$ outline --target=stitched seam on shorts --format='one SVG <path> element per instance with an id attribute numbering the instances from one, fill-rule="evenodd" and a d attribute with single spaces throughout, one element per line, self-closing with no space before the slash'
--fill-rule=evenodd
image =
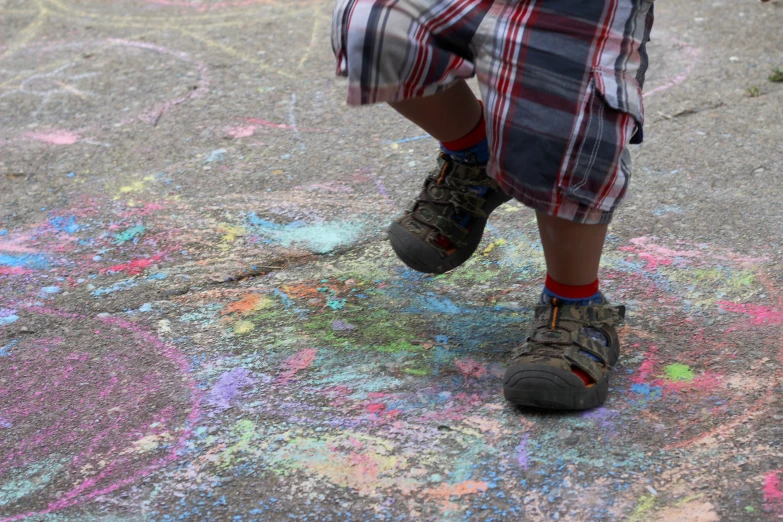
<path id="1" fill-rule="evenodd" d="M 588 100 L 585 107 L 589 109 L 589 115 L 585 130 L 585 137 L 589 131 L 593 117 L 592 102 L 596 93 L 595 79 L 591 79 L 590 84 L 591 88 L 588 93 Z M 572 173 L 576 172 L 583 155 L 583 150 L 587 139 L 583 139 L 578 151 L 576 161 L 571 170 Z M 577 133 L 580 131 L 577 128 Z"/>
<path id="2" fill-rule="evenodd" d="M 597 136 L 589 163 L 582 181 L 573 186 L 570 190 L 575 191 L 583 187 L 586 183 L 595 163 L 596 158 L 597 158 L 604 130 L 604 119 L 605 103 L 603 99 L 599 101 L 600 105 L 600 112 L 598 120 L 599 122 L 598 136 Z"/>

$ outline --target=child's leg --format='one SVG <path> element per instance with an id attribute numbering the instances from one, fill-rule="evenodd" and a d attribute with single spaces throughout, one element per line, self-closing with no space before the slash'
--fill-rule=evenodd
<path id="1" fill-rule="evenodd" d="M 428 97 L 416 98 L 390 103 L 393 108 L 406 118 L 416 124 L 440 142 L 449 142 L 457 140 L 471 132 L 482 118 L 482 108 L 477 98 L 464 80 L 460 80 L 447 89 Z"/>
<path id="2" fill-rule="evenodd" d="M 349 78 L 348 103 L 355 104 L 386 102 L 441 142 L 441 153 L 437 168 L 427 178 L 418 196 L 389 228 L 390 243 L 399 257 L 411 268 L 428 273 L 441 273 L 459 266 L 473 254 L 481 239 L 488 215 L 498 206 L 510 199 L 486 173 L 486 164 L 490 154 L 482 106 L 464 80 L 475 74 L 473 40 L 480 25 L 494 4 L 488 0 L 395 0 L 339 0 L 335 12 L 332 38 L 338 65 L 338 73 Z"/>
<path id="3" fill-rule="evenodd" d="M 427 180 L 423 191 L 400 222 L 411 240 L 394 250 L 411 266 L 430 271 L 450 269 L 467 259 L 479 242 L 487 214 L 510 195 L 538 213 L 548 272 L 545 289 L 537 308 L 534 327 L 516 351 L 504 378 L 504 395 L 516 404 L 562 409 L 583 409 L 598 406 L 606 399 L 610 371 L 620 355 L 616 327 L 625 309 L 610 307 L 598 290 L 597 272 L 607 225 L 625 194 L 630 178 L 630 158 L 626 149 L 633 136 L 640 140 L 643 121 L 641 86 L 647 64 L 644 46 L 651 30 L 653 0 L 545 0 L 526 0 L 521 2 L 437 0 L 339 0 L 333 35 L 339 73 L 350 77 L 348 102 L 358 104 L 400 101 L 440 93 L 460 79 L 477 74 L 484 102 L 484 116 L 473 131 L 456 141 L 461 147 L 485 135 L 491 146 L 486 167 L 449 156 L 441 159 L 440 172 Z M 402 112 L 415 120 L 423 109 L 422 125 L 430 126 L 441 109 L 443 117 L 459 107 L 429 105 L 426 99 L 404 105 Z M 423 246 L 440 247 L 441 265 L 418 257 L 431 255 Z M 461 134 L 470 118 L 458 116 Z"/>
<path id="4" fill-rule="evenodd" d="M 550 216 L 542 212 L 537 212 L 538 225 L 546 262 L 548 276 L 559 284 L 569 286 L 583 286 L 593 284 L 597 279 L 599 266 L 608 226 L 599 224 L 591 225 L 581 224 Z"/>

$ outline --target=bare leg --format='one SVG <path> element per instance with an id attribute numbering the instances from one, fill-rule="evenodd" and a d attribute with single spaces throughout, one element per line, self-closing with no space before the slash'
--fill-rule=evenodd
<path id="1" fill-rule="evenodd" d="M 564 285 L 575 286 L 589 285 L 597 279 L 598 271 L 608 225 L 587 225 L 574 223 L 564 219 L 552 217 L 537 211 L 537 219 L 547 267 L 547 272 L 552 279 Z"/>
<path id="2" fill-rule="evenodd" d="M 416 98 L 389 104 L 406 118 L 416 124 L 440 142 L 449 142 L 463 137 L 473 130 L 481 119 L 481 106 L 470 88 L 464 80 L 460 80 L 451 87 L 434 95 L 422 98 Z"/>

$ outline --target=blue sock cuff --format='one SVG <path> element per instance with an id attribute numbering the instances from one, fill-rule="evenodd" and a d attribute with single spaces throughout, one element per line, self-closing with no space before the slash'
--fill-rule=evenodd
<path id="1" fill-rule="evenodd" d="M 543 291 L 543 295 L 549 298 L 556 298 L 566 304 L 578 304 L 582 305 L 597 304 L 602 304 L 606 301 L 603 295 L 600 291 L 595 294 L 594 295 L 584 299 L 572 299 L 563 297 L 559 295 L 544 287 Z"/>
<path id="2" fill-rule="evenodd" d="M 465 149 L 457 150 L 448 150 L 441 142 L 441 150 L 455 159 L 462 161 L 474 161 L 478 163 L 485 163 L 489 161 L 490 154 L 488 141 L 486 138 L 476 145 Z"/>

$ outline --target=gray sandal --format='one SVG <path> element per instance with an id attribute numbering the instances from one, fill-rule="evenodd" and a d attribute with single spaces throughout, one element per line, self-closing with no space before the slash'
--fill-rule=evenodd
<path id="1" fill-rule="evenodd" d="M 420 272 L 439 274 L 455 268 L 463 263 L 474 253 L 480 242 L 489 214 L 500 205 L 510 200 L 495 181 L 487 176 L 485 164 L 465 163 L 456 160 L 445 154 L 440 154 L 439 168 L 428 176 L 419 197 L 411 203 L 405 214 L 392 223 L 388 231 L 391 244 L 398 257 L 409 267 Z"/>
<path id="2" fill-rule="evenodd" d="M 610 369 L 618 362 L 620 348 L 616 327 L 625 317 L 625 306 L 615 307 L 605 304 L 560 304 L 556 298 L 550 303 L 536 307 L 534 325 L 525 342 L 515 352 L 504 378 L 504 395 L 508 401 L 521 406 L 562 410 L 582 410 L 598 407 L 607 399 Z"/>

